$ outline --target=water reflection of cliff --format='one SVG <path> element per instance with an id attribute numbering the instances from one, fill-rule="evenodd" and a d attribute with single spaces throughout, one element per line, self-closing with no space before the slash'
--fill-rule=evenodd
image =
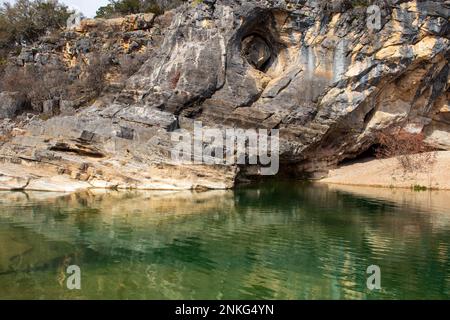
<path id="1" fill-rule="evenodd" d="M 188 191 L 174 192 L 146 192 L 142 191 L 136 192 L 91 191 L 87 192 L 62 195 L 55 193 L 44 193 L 40 192 L 24 193 L 0 193 L 0 205 L 2 209 L 0 221 L 6 219 L 18 226 L 28 228 L 53 240 L 60 240 L 73 243 L 79 240 L 88 241 L 96 245 L 105 244 L 109 246 L 114 244 L 115 233 L 122 230 L 128 234 L 126 241 L 122 241 L 121 245 L 136 245 L 141 238 L 145 239 L 149 236 L 147 232 L 157 227 L 164 239 L 152 238 L 152 245 L 157 247 L 159 242 L 165 242 L 186 225 L 182 222 L 191 215 L 199 215 L 220 208 L 220 212 L 230 212 L 234 205 L 232 193 L 227 191 L 192 192 Z M 165 232 L 161 232 L 165 227 L 165 221 L 171 226 Z M 180 224 L 172 224 L 174 219 L 180 220 Z"/>
<path id="2" fill-rule="evenodd" d="M 388 288 L 401 286 L 406 297 L 417 297 L 417 281 L 422 282 L 435 297 L 448 293 L 450 281 L 449 269 L 450 217 L 445 207 L 440 206 L 449 193 L 440 193 L 430 202 L 429 197 L 406 190 L 399 190 L 393 193 L 378 189 L 364 190 L 333 189 L 323 186 L 271 183 L 229 191 L 216 191 L 200 193 L 182 192 L 109 192 L 62 195 L 38 193 L 0 193 L 0 227 L 14 226 L 14 229 L 0 230 L 0 250 L 4 272 L 31 270 L 36 272 L 49 265 L 53 273 L 68 256 L 76 263 L 85 266 L 90 277 L 85 290 L 78 297 L 143 298 L 278 298 L 283 299 L 338 298 L 360 298 L 371 297 L 365 288 L 365 270 L 369 264 L 380 264 L 386 275 L 383 284 Z M 388 291 L 380 294 L 385 297 L 394 297 L 396 292 Z"/>

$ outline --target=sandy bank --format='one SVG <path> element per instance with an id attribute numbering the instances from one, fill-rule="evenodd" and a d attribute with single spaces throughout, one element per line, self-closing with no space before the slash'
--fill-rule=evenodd
<path id="1" fill-rule="evenodd" d="M 450 190 L 450 151 L 443 151 L 441 152 L 436 152 L 431 163 L 418 170 L 411 172 L 404 169 L 397 158 L 374 160 L 344 166 L 330 171 L 328 177 L 319 181 L 322 183 L 361 186 L 400 188 L 427 187 L 426 188 L 442 190 Z"/>

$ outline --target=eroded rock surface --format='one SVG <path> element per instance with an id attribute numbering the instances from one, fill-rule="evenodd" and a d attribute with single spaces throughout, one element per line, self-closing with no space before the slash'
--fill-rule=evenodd
<path id="1" fill-rule="evenodd" d="M 123 89 L 106 103 L 96 103 L 70 116 L 60 116 L 44 121 L 35 121 L 26 127 L 25 131 L 0 147 L 0 154 L 5 161 L 20 168 L 48 167 L 47 176 L 65 175 L 97 187 L 140 188 L 226 188 L 234 186 L 237 177 L 249 175 L 247 167 L 194 165 L 182 166 L 174 164 L 170 158 L 170 133 L 177 129 L 193 130 L 193 121 L 202 121 L 204 126 L 224 129 L 229 127 L 244 128 L 279 129 L 281 141 L 281 170 L 300 176 L 321 176 L 341 161 L 358 156 L 376 144 L 377 132 L 401 129 L 414 133 L 424 132 L 430 145 L 447 151 L 450 147 L 449 84 L 449 28 L 450 6 L 449 1 L 393 1 L 387 6 L 385 1 L 379 1 L 382 11 L 381 30 L 368 30 L 366 6 L 353 7 L 345 1 L 330 9 L 315 1 L 300 1 L 296 4 L 283 1 L 263 1 L 211 0 L 196 4 L 187 4 L 169 13 L 171 24 L 165 31 L 164 40 L 155 50 L 139 71 L 128 79 Z M 94 28 L 96 23 L 90 22 L 82 28 Z"/>
<path id="2" fill-rule="evenodd" d="M 0 92 L 0 119 L 13 118 L 23 112 L 27 109 L 27 105 L 26 100 L 20 93 L 16 92 Z"/>

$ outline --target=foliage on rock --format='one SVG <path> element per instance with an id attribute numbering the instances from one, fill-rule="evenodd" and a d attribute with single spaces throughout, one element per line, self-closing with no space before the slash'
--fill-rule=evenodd
<path id="1" fill-rule="evenodd" d="M 389 134 L 385 133 L 379 133 L 377 138 L 379 145 L 376 151 L 376 156 L 380 159 L 396 157 L 405 172 L 415 172 L 428 169 L 435 161 L 435 155 L 432 151 L 436 150 L 425 143 L 425 135 L 422 133 L 411 133 L 401 130 L 402 131 L 393 132 Z"/>
<path id="2" fill-rule="evenodd" d="M 110 2 L 108 5 L 100 7 L 97 12 L 96 15 L 97 18 L 111 18 L 123 16 L 133 14 L 145 12 L 146 13 L 153 13 L 158 15 L 162 14 L 167 10 L 172 9 L 188 0 L 123 0 L 110 0 Z"/>
<path id="3" fill-rule="evenodd" d="M 0 6 L 0 55 L 4 57 L 6 52 L 24 43 L 31 43 L 47 33 L 62 29 L 66 26 L 67 20 L 72 12 L 67 7 L 56 0 L 18 0 L 13 3 L 5 2 Z"/>

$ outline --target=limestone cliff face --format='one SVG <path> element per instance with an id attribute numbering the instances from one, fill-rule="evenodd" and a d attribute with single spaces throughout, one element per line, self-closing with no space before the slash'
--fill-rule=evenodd
<path id="1" fill-rule="evenodd" d="M 370 30 L 367 26 L 366 6 L 343 5 L 326 8 L 317 1 L 300 1 L 296 4 L 285 1 L 263 1 L 211 0 L 183 6 L 170 13 L 171 24 L 165 31 L 164 38 L 138 72 L 129 78 L 122 89 L 105 103 L 95 103 L 71 116 L 58 116 L 45 121 L 33 121 L 0 148 L 0 153 L 10 169 L 3 169 L 3 186 L 21 188 L 43 188 L 49 179 L 77 178 L 84 187 L 183 188 L 226 188 L 234 186 L 237 175 L 248 175 L 247 167 L 176 165 L 170 161 L 170 132 L 180 128 L 192 131 L 194 120 L 202 121 L 205 126 L 223 128 L 229 127 L 279 129 L 281 141 L 281 168 L 294 174 L 310 176 L 324 173 L 341 161 L 361 154 L 376 142 L 377 132 L 400 129 L 425 134 L 427 143 L 441 149 L 450 150 L 449 75 L 450 41 L 449 34 L 450 1 L 402 1 L 380 2 L 382 17 L 380 30 Z M 29 168 L 33 173 L 13 174 L 16 165 Z"/>

